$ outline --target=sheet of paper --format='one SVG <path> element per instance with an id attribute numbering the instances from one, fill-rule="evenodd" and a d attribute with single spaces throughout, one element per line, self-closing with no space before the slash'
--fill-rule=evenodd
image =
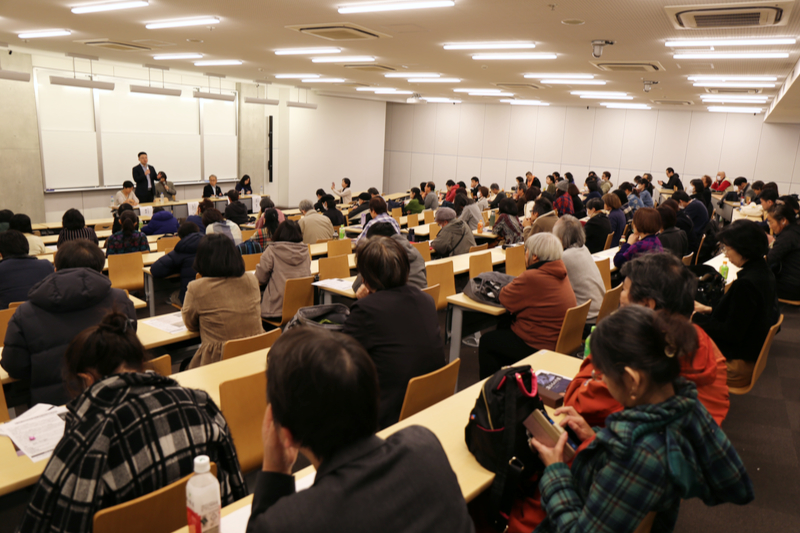
<path id="1" fill-rule="evenodd" d="M 46 250 L 51 253 L 56 253 L 57 249 L 57 246 L 45 246 Z"/>
<path id="2" fill-rule="evenodd" d="M 248 505 L 226 516 L 222 517 L 220 531 L 222 533 L 245 533 L 247 524 L 251 514 L 252 506 Z M 315 478 L 315 473 L 312 473 L 300 479 L 296 479 L 296 491 L 299 492 L 307 489 L 312 486 Z"/>
<path id="3" fill-rule="evenodd" d="M 7 423 L 2 426 L 3 434 L 7 435 L 22 452 L 35 462 L 47 459 L 63 436 L 65 427 L 64 418 L 66 407 L 58 407 L 46 405 L 38 405 L 13 421 Z"/>
<path id="4" fill-rule="evenodd" d="M 162 315 L 146 321 L 147 324 L 161 330 L 173 335 L 184 332 L 187 329 L 182 320 L 181 312 L 169 313 L 171 314 Z"/>
<path id="5" fill-rule="evenodd" d="M 329 279 L 316 282 L 312 284 L 318 287 L 333 289 L 343 291 L 352 290 L 352 281 L 347 280 L 343 279 L 336 278 L 334 279 Z"/>

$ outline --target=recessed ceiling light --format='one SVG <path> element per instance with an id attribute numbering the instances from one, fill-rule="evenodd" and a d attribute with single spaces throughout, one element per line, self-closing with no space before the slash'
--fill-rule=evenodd
<path id="1" fill-rule="evenodd" d="M 595 75 L 585 74 L 525 74 L 523 78 L 532 79 L 593 79 Z"/>
<path id="2" fill-rule="evenodd" d="M 206 60 L 202 61 L 193 62 L 195 66 L 220 66 L 241 65 L 243 62 L 240 60 Z"/>
<path id="3" fill-rule="evenodd" d="M 384 75 L 387 78 L 439 78 L 441 74 L 435 73 L 388 73 Z"/>
<path id="4" fill-rule="evenodd" d="M 461 103 L 461 100 L 453 100 L 448 98 L 438 97 L 423 97 L 422 99 L 428 102 L 435 103 Z"/>
<path id="5" fill-rule="evenodd" d="M 580 85 L 605 85 L 607 81 L 599 80 L 585 80 L 563 79 L 543 79 L 539 81 L 544 84 L 550 85 L 557 84 Z"/>
<path id="6" fill-rule="evenodd" d="M 536 47 L 535 43 L 515 42 L 465 42 L 461 43 L 450 43 L 443 46 L 444 50 L 493 50 L 516 49 L 532 49 Z"/>
<path id="7" fill-rule="evenodd" d="M 127 1 L 108 3 L 91 4 L 72 8 L 71 12 L 75 14 L 82 14 L 118 10 L 135 8 L 148 6 L 149 2 L 145 0 L 133 0 L 131 1 Z"/>
<path id="8" fill-rule="evenodd" d="M 773 76 L 727 76 L 723 75 L 711 76 L 699 75 L 697 76 L 689 76 L 687 80 L 694 81 L 762 81 L 766 82 L 773 81 L 777 81 L 777 77 Z"/>
<path id="9" fill-rule="evenodd" d="M 734 113 L 739 113 L 758 114 L 762 112 L 762 108 L 758 107 L 738 107 L 716 106 L 711 106 L 707 108 L 709 112 Z"/>
<path id="10" fill-rule="evenodd" d="M 580 99 L 605 99 L 626 100 L 633 100 L 632 96 L 605 95 L 598 95 L 580 95 Z"/>
<path id="11" fill-rule="evenodd" d="M 512 105 L 540 106 L 548 106 L 551 104 L 546 103 L 536 100 L 512 99 L 501 99 L 500 102 L 504 103 L 508 103 Z"/>
<path id="12" fill-rule="evenodd" d="M 199 59 L 203 57 L 203 54 L 193 53 L 176 53 L 174 54 L 167 54 L 155 55 L 152 57 L 156 60 L 169 60 L 192 59 Z"/>
<path id="13" fill-rule="evenodd" d="M 775 83 L 757 82 L 727 82 L 729 83 L 721 82 L 697 82 L 693 84 L 694 87 L 721 88 L 775 88 Z"/>
<path id="14" fill-rule="evenodd" d="M 422 9 L 444 7 L 451 7 L 455 5 L 454 0 L 425 0 L 421 1 L 390 2 L 376 3 L 368 3 L 344 5 L 338 8 L 339 14 L 360 13 L 388 11 Z"/>
<path id="15" fill-rule="evenodd" d="M 407 80 L 410 83 L 459 83 L 461 80 L 458 78 L 412 78 Z"/>
<path id="16" fill-rule="evenodd" d="M 274 51 L 275 55 L 293 55 L 316 54 L 334 54 L 342 52 L 340 48 L 332 47 L 321 47 L 319 48 L 302 48 L 280 49 Z"/>
<path id="17" fill-rule="evenodd" d="M 673 48 L 676 47 L 693 47 L 716 46 L 746 46 L 769 45 L 789 45 L 797 43 L 795 38 L 784 38 L 772 39 L 768 38 L 766 39 L 734 39 L 726 40 L 722 39 L 696 40 L 686 40 L 666 41 L 664 46 Z"/>
<path id="18" fill-rule="evenodd" d="M 611 97 L 612 96 L 629 96 L 626 92 L 602 91 L 571 91 L 570 94 L 573 95 L 592 95 L 607 96 Z"/>
<path id="19" fill-rule="evenodd" d="M 300 79 L 319 78 L 321 75 L 313 74 L 279 74 L 275 75 L 275 79 Z"/>
<path id="20" fill-rule="evenodd" d="M 145 25 L 146 29 L 158 29 L 193 26 L 218 24 L 221 20 L 216 17 L 205 17 L 199 18 L 177 20 L 156 22 Z"/>
<path id="21" fill-rule="evenodd" d="M 704 97 L 704 95 L 701 95 L 701 100 L 705 103 L 733 103 L 756 104 L 766 104 L 769 100 L 765 97 L 748 99 L 740 96 L 727 97 L 723 96 Z"/>
<path id="22" fill-rule="evenodd" d="M 343 83 L 345 80 L 341 78 L 311 78 L 307 79 L 303 79 L 301 83 Z"/>
<path id="23" fill-rule="evenodd" d="M 627 104 L 608 102 L 603 102 L 600 104 L 607 108 L 618 109 L 635 109 L 648 110 L 652 108 L 646 104 Z"/>
<path id="24" fill-rule="evenodd" d="M 550 53 L 485 53 L 483 54 L 477 54 L 472 56 L 472 60 L 528 60 L 551 59 L 556 59 L 558 55 Z"/>
<path id="25" fill-rule="evenodd" d="M 312 58 L 312 63 L 347 63 L 370 62 L 374 62 L 376 58 L 369 56 L 333 56 L 331 57 L 326 57 Z"/>
<path id="26" fill-rule="evenodd" d="M 672 55 L 674 59 L 779 59 L 788 58 L 789 54 L 784 52 L 746 53 L 717 53 L 711 52 L 709 53 L 696 53 L 676 54 Z"/>
<path id="27" fill-rule="evenodd" d="M 71 35 L 71 30 L 56 29 L 54 30 L 43 30 L 37 31 L 25 32 L 18 34 L 18 38 L 25 39 L 41 38 L 52 37 L 66 36 Z"/>
<path id="28" fill-rule="evenodd" d="M 580 19 L 566 19 L 561 21 L 562 24 L 567 25 L 582 25 L 586 22 L 585 21 Z"/>

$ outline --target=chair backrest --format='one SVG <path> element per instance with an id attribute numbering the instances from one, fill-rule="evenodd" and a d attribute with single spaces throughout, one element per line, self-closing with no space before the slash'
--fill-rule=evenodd
<path id="1" fill-rule="evenodd" d="M 299 221 L 302 217 L 301 213 L 296 215 L 291 215 L 286 217 L 286 219 L 294 221 Z"/>
<path id="2" fill-rule="evenodd" d="M 434 221 L 435 216 L 433 211 L 431 210 L 426 210 L 424 211 L 423 212 L 424 220 L 425 224 L 432 224 Z"/>
<path id="3" fill-rule="evenodd" d="M 603 250 L 608 250 L 611 246 L 612 241 L 614 234 L 613 232 L 608 234 Z"/>
<path id="4" fill-rule="evenodd" d="M 437 304 L 439 295 L 440 286 L 437 284 L 420 290 L 425 293 L 429 295 L 433 298 L 435 304 Z"/>
<path id="5" fill-rule="evenodd" d="M 289 279 L 286 282 L 283 301 L 281 326 L 289 322 L 296 314 L 299 308 L 313 306 L 313 299 L 314 295 L 313 286 L 314 276 L 308 276 L 308 277 Z"/>
<path id="6" fill-rule="evenodd" d="M 451 363 L 431 373 L 413 378 L 409 381 L 399 419 L 401 421 L 453 395 L 457 384 L 460 362 L 459 358 Z"/>
<path id="7" fill-rule="evenodd" d="M 699 261 L 700 256 L 704 242 L 706 239 L 706 235 L 704 234 L 701 240 L 696 253 L 695 256 L 695 265 L 697 265 Z"/>
<path id="8" fill-rule="evenodd" d="M 242 256 L 244 263 L 245 267 L 245 271 L 251 271 L 255 270 L 261 259 L 262 254 L 258 253 L 254 254 L 247 254 Z"/>
<path id="9" fill-rule="evenodd" d="M 151 370 L 160 375 L 168 378 L 172 373 L 172 362 L 171 357 L 168 353 L 145 362 L 144 365 L 145 370 Z"/>
<path id="10" fill-rule="evenodd" d="M 15 309 L 24 303 L 25 302 L 19 301 L 21 302 L 10 302 L 8 305 L 8 309 Z"/>
<path id="11" fill-rule="evenodd" d="M 584 304 L 568 309 L 565 316 L 555 349 L 556 352 L 569 355 L 574 353 L 579 349 L 582 342 L 582 336 L 592 299 L 588 299 Z"/>
<path id="12" fill-rule="evenodd" d="M 425 241 L 423 242 L 413 242 L 411 243 L 417 250 L 421 255 L 426 262 L 431 260 L 430 241 Z"/>
<path id="13" fill-rule="evenodd" d="M 620 304 L 620 296 L 623 288 L 623 284 L 619 284 L 616 288 L 606 290 L 605 295 L 596 319 L 596 324 L 599 324 L 601 320 L 618 309 Z"/>
<path id="14" fill-rule="evenodd" d="M 492 259 L 492 253 L 488 251 L 487 252 L 473 255 L 470 255 L 469 260 L 469 278 L 471 279 L 485 272 L 489 272 L 493 270 Z"/>
<path id="15" fill-rule="evenodd" d="M 95 224 L 94 228 L 95 232 L 101 231 L 110 230 L 113 228 L 113 222 L 103 222 L 105 223 L 101 223 Z"/>
<path id="16" fill-rule="evenodd" d="M 394 207 L 396 208 L 392 208 L 391 215 L 393 218 L 396 217 L 401 217 L 402 215 L 402 208 L 398 207 Z"/>
<path id="17" fill-rule="evenodd" d="M 453 261 L 446 261 L 442 263 L 426 265 L 428 287 L 439 284 L 439 296 L 437 300 L 437 311 L 445 309 L 447 305 L 446 297 L 456 293 L 455 288 Z"/>
<path id="18" fill-rule="evenodd" d="M 656 512 L 652 511 L 646 515 L 642 521 L 634 532 L 635 533 L 650 533 L 656 517 Z"/>
<path id="19" fill-rule="evenodd" d="M 745 394 L 751 390 L 763 372 L 766 366 L 769 353 L 775 336 L 783 323 L 784 315 L 781 314 L 776 324 L 771 327 L 763 345 L 753 370 L 753 374 L 749 385 L 742 387 L 729 387 L 729 392 L 735 394 Z"/>
<path id="20" fill-rule="evenodd" d="M 515 247 L 506 248 L 505 253 L 505 264 L 506 274 L 513 276 L 518 276 L 526 270 L 525 250 L 524 246 L 513 246 Z"/>
<path id="21" fill-rule="evenodd" d="M 436 238 L 441 228 L 440 228 L 438 224 L 431 222 L 433 223 L 429 223 L 429 239 L 432 240 Z"/>
<path id="22" fill-rule="evenodd" d="M 255 229 L 250 229 L 246 230 L 242 229 L 241 232 L 242 236 L 242 240 L 248 240 L 254 235 L 256 231 Z"/>
<path id="23" fill-rule="evenodd" d="M 689 266 L 692 264 L 692 260 L 694 256 L 694 252 L 682 257 L 682 261 L 684 265 Z"/>
<path id="24" fill-rule="evenodd" d="M 108 275 L 114 289 L 140 290 L 144 288 L 143 262 L 143 258 L 142 254 L 138 252 L 123 254 L 113 254 L 108 256 Z"/>
<path id="25" fill-rule="evenodd" d="M 484 226 L 488 224 L 490 217 L 490 212 L 489 210 L 485 210 L 483 211 L 482 212 L 482 216 L 484 224 Z"/>
<path id="26" fill-rule="evenodd" d="M 171 237 L 162 237 L 158 239 L 157 244 L 157 251 L 167 253 L 173 250 L 176 244 L 180 241 L 180 237 L 175 236 Z"/>
<path id="27" fill-rule="evenodd" d="M 252 375 L 224 382 L 219 385 L 220 399 L 220 408 L 227 422 L 236 450 L 242 472 L 252 471 L 262 466 L 263 456 L 263 448 L 261 432 L 266 406 L 266 372 L 260 371 Z"/>
<path id="28" fill-rule="evenodd" d="M 334 257 L 319 258 L 319 281 L 335 278 L 346 278 L 350 276 L 349 260 L 347 255 L 342 255 Z"/>
<path id="29" fill-rule="evenodd" d="M 276 328 L 275 330 L 254 336 L 231 340 L 226 341 L 223 346 L 222 360 L 227 360 L 245 354 L 271 347 L 280 335 L 282 330 Z"/>
<path id="30" fill-rule="evenodd" d="M 345 256 L 350 254 L 352 250 L 352 241 L 349 239 L 335 239 L 327 242 L 327 256 L 330 258 L 344 255 Z"/>
<path id="31" fill-rule="evenodd" d="M 469 252 L 470 253 L 486 250 L 488 250 L 488 243 L 483 243 L 485 244 L 470 247 Z"/>
<path id="32" fill-rule="evenodd" d="M 401 215 L 394 215 L 393 213 L 392 218 L 399 224 L 397 225 L 401 225 Z"/>
<path id="33" fill-rule="evenodd" d="M 148 520 L 147 529 L 148 533 L 169 533 L 186 526 L 186 486 L 192 475 L 189 475 L 162 488 L 140 497 L 121 504 L 104 509 L 95 513 L 93 520 L 93 533 L 134 533 L 142 531 L 142 517 L 157 517 L 157 520 Z M 216 464 L 211 462 L 211 471 L 216 477 L 217 469 Z"/>
<path id="34" fill-rule="evenodd" d="M 595 264 L 600 272 L 606 290 L 611 289 L 611 279 L 610 262 L 610 258 L 605 258 L 599 261 L 595 261 Z"/>
<path id="35" fill-rule="evenodd" d="M 10 417 L 5 396 L 4 391 L 2 386 L 0 386 L 0 423 L 3 423 L 9 421 Z"/>
<path id="36" fill-rule="evenodd" d="M 408 214 L 407 217 L 407 227 L 411 228 L 412 227 L 417 227 L 419 224 L 419 215 L 417 214 Z"/>

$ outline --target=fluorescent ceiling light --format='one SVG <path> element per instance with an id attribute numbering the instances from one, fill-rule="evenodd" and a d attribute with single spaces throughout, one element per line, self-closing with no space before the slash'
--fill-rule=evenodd
<path id="1" fill-rule="evenodd" d="M 454 92 L 471 93 L 476 93 L 480 92 L 485 93 L 493 93 L 497 94 L 503 91 L 500 89 L 481 89 L 475 88 L 471 89 L 463 88 L 458 88 L 453 90 Z"/>
<path id="2" fill-rule="evenodd" d="M 213 93 L 198 91 L 193 91 L 193 97 L 195 98 L 208 99 L 228 101 L 235 101 L 236 96 L 232 94 L 223 94 Z"/>
<path id="3" fill-rule="evenodd" d="M 313 74 L 279 74 L 275 75 L 275 79 L 302 79 L 319 78 L 321 75 Z"/>
<path id="4" fill-rule="evenodd" d="M 180 89 L 171 89 L 155 87 L 144 86 L 130 85 L 130 93 L 155 94 L 153 95 L 175 96 L 180 97 L 182 92 Z"/>
<path id="5" fill-rule="evenodd" d="M 697 82 L 693 84 L 694 87 L 721 88 L 775 88 L 775 83 L 757 82 Z"/>
<path id="6" fill-rule="evenodd" d="M 336 56 L 334 57 L 326 57 L 312 58 L 312 63 L 349 63 L 370 62 L 374 62 L 375 58 L 371 56 Z"/>
<path id="7" fill-rule="evenodd" d="M 607 108 L 618 109 L 635 109 L 648 110 L 652 108 L 646 104 L 629 104 L 606 102 L 600 103 Z"/>
<path id="8" fill-rule="evenodd" d="M 54 76 L 50 76 L 50 84 L 55 85 L 70 86 L 74 87 L 107 90 L 114 90 L 115 84 L 110 82 L 104 82 L 85 79 L 77 79 Z"/>
<path id="9" fill-rule="evenodd" d="M 536 46 L 534 43 L 494 42 L 465 42 L 463 43 L 454 43 L 446 44 L 442 47 L 446 50 L 492 50 L 515 49 L 532 49 Z"/>
<path id="10" fill-rule="evenodd" d="M 601 95 L 580 95 L 580 99 L 605 99 L 626 100 L 633 100 L 633 96 L 609 95 Z"/>
<path id="11" fill-rule="evenodd" d="M 676 54 L 672 55 L 674 59 L 777 59 L 788 58 L 790 54 L 783 52 L 772 52 L 734 53 L 720 53 L 711 52 L 707 53 L 696 53 Z"/>
<path id="12" fill-rule="evenodd" d="M 310 78 L 308 79 L 303 79 L 301 83 L 341 83 L 345 82 L 345 79 L 339 78 Z"/>
<path id="13" fill-rule="evenodd" d="M 309 109 L 317 109 L 317 104 L 313 103 L 306 103 L 300 102 L 288 101 L 287 104 L 288 107 L 293 107 Z"/>
<path id="14" fill-rule="evenodd" d="M 549 59 L 556 59 L 558 55 L 551 53 L 484 53 L 482 54 L 477 54 L 472 56 L 472 60 L 526 60 Z"/>
<path id="15" fill-rule="evenodd" d="M 461 100 L 453 100 L 448 98 L 438 97 L 423 97 L 422 99 L 428 102 L 435 103 L 461 103 Z"/>
<path id="16" fill-rule="evenodd" d="M 265 105 L 276 105 L 276 106 L 280 104 L 280 99 L 253 98 L 255 97 L 245 97 L 244 102 L 247 103 Z"/>
<path id="17" fill-rule="evenodd" d="M 47 30 L 35 31 L 19 33 L 18 36 L 21 39 L 26 39 L 41 38 L 52 37 L 67 36 L 72 34 L 70 30 L 57 29 L 55 30 Z"/>
<path id="18" fill-rule="evenodd" d="M 206 60 L 202 61 L 193 62 L 195 66 L 221 66 L 240 65 L 244 63 L 240 60 Z"/>
<path id="19" fill-rule="evenodd" d="M 338 8 L 339 14 L 360 13 L 388 11 L 422 9 L 444 7 L 451 7 L 455 5 L 454 0 L 425 0 L 421 1 L 390 2 L 376 3 L 369 3 L 345 5 Z"/>
<path id="20" fill-rule="evenodd" d="M 285 49 L 281 49 L 275 50 L 275 55 L 293 55 L 316 54 L 335 54 L 341 52 L 341 48 L 329 47 L 323 47 L 319 48 L 303 48 Z"/>
<path id="21" fill-rule="evenodd" d="M 509 99 L 501 99 L 500 102 L 504 103 L 508 103 L 512 105 L 540 106 L 548 106 L 551 104 L 546 103 L 536 100 Z"/>
<path id="22" fill-rule="evenodd" d="M 26 72 L 22 72 L 5 70 L 0 70 L 0 79 L 26 82 L 30 81 L 31 74 Z"/>
<path id="23" fill-rule="evenodd" d="M 629 96 L 626 92 L 602 91 L 571 91 L 570 94 L 573 95 L 592 95 L 612 97 L 613 96 Z"/>
<path id="24" fill-rule="evenodd" d="M 135 8 L 148 6 L 149 2 L 145 0 L 135 0 L 129 1 L 107 3 L 92 4 L 76 7 L 71 9 L 71 12 L 75 14 L 82 14 L 118 10 Z"/>
<path id="25" fill-rule="evenodd" d="M 439 78 L 441 74 L 435 73 L 388 73 L 384 75 L 387 78 Z"/>
<path id="26" fill-rule="evenodd" d="M 756 81 L 771 82 L 777 81 L 777 77 L 771 76 L 735 76 L 715 75 L 711 76 L 701 75 L 696 76 L 689 76 L 687 80 L 694 81 Z"/>
<path id="27" fill-rule="evenodd" d="M 156 60 L 169 60 L 192 59 L 199 59 L 203 57 L 203 55 L 198 53 L 176 53 L 174 54 L 166 54 L 156 55 L 152 57 Z"/>
<path id="28" fill-rule="evenodd" d="M 757 101 L 760 100 L 766 100 L 770 97 L 767 95 L 729 95 L 731 96 L 716 94 L 701 94 L 700 98 L 704 100 L 711 99 L 728 99 L 733 98 L 743 100 Z"/>
<path id="29" fill-rule="evenodd" d="M 550 85 L 555 84 L 580 85 L 605 85 L 607 81 L 599 80 L 586 80 L 564 79 L 543 79 L 539 82 Z"/>
<path id="30" fill-rule="evenodd" d="M 404 95 L 413 94 L 413 91 L 409 91 L 387 90 L 378 90 L 373 93 L 376 94 L 391 94 Z"/>
<path id="31" fill-rule="evenodd" d="M 470 96 L 491 96 L 498 97 L 496 96 L 510 97 L 514 96 L 514 93 L 504 92 L 495 93 L 477 92 L 471 92 L 467 94 Z"/>
<path id="32" fill-rule="evenodd" d="M 595 75 L 585 74 L 525 74 L 523 78 L 532 79 L 593 79 Z"/>
<path id="33" fill-rule="evenodd" d="M 461 80 L 458 78 L 412 78 L 407 80 L 410 83 L 460 83 Z"/>
<path id="34" fill-rule="evenodd" d="M 762 108 L 758 107 L 737 107 L 715 106 L 711 106 L 707 108 L 709 112 L 736 113 L 742 113 L 757 114 L 762 112 Z"/>
<path id="35" fill-rule="evenodd" d="M 216 17 L 204 17 L 202 18 L 186 19 L 151 23 L 146 25 L 146 29 L 159 29 L 181 27 L 186 27 L 202 25 L 212 25 L 220 23 L 220 19 Z"/>
<path id="36" fill-rule="evenodd" d="M 713 39 L 705 40 L 688 40 L 666 41 L 665 44 L 666 47 L 693 47 L 716 46 L 746 46 L 769 45 L 789 45 L 797 43 L 795 38 L 783 38 L 773 39 L 768 38 L 764 39 L 743 39 L 717 40 Z"/>
<path id="37" fill-rule="evenodd" d="M 755 104 L 766 104 L 768 101 L 766 97 L 758 99 L 747 99 L 739 97 L 725 97 L 703 98 L 701 95 L 702 103 L 732 103 Z"/>

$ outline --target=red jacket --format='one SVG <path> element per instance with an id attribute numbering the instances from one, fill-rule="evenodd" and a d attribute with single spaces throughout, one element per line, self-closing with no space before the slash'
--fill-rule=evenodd
<path id="1" fill-rule="evenodd" d="M 458 187 L 457 185 L 453 185 L 447 192 L 444 200 L 452 203 L 454 201 Z"/>
<path id="2" fill-rule="evenodd" d="M 727 414 L 729 407 L 729 394 L 727 384 L 727 371 L 726 360 L 713 341 L 699 326 L 695 325 L 698 337 L 698 348 L 693 357 L 682 359 L 681 376 L 694 382 L 698 391 L 698 398 L 717 423 L 721 424 Z M 587 356 L 580 369 L 567 390 L 564 401 L 564 406 L 573 406 L 586 420 L 590 426 L 604 427 L 607 416 L 623 409 L 622 405 L 612 398 L 605 384 L 600 380 L 592 379 L 591 374 L 594 367 L 591 360 L 591 356 Z"/>
<path id="3" fill-rule="evenodd" d="M 576 299 L 563 260 L 540 263 L 538 268 L 530 267 L 502 289 L 499 298 L 500 303 L 513 315 L 512 331 L 527 344 L 538 349 L 554 350 L 559 336 L 564 318 L 568 309 L 577 305 Z"/>
<path id="4" fill-rule="evenodd" d="M 727 188 L 731 186 L 731 182 L 730 182 L 726 179 L 725 179 L 720 182 L 716 182 L 711 184 L 711 189 L 715 191 L 724 192 Z"/>

